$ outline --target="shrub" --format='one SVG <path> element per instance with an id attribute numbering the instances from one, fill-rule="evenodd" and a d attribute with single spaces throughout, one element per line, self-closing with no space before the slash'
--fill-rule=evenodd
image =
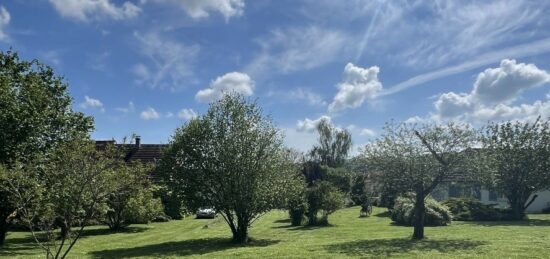
<path id="1" fill-rule="evenodd" d="M 443 203 L 448 207 L 453 215 L 453 219 L 461 221 L 489 221 L 504 220 L 509 218 L 507 215 L 509 214 L 507 210 L 500 209 L 496 208 L 492 205 L 488 205 L 484 204 L 479 201 L 473 199 L 467 198 L 451 198 Z"/>
<path id="2" fill-rule="evenodd" d="M 328 182 L 324 181 L 317 181 L 313 186 L 309 187 L 307 191 L 308 211 L 308 225 L 328 225 L 328 216 L 337 210 L 344 206 L 344 197 L 342 193 L 335 187 Z M 321 215 L 320 219 L 318 216 L 319 212 Z"/>
<path id="3" fill-rule="evenodd" d="M 395 198 L 395 204 L 393 208 L 390 212 L 391 219 L 396 223 L 401 225 L 412 226 L 414 222 L 414 205 L 415 199 L 414 194 L 408 194 Z M 447 207 L 439 203 L 431 197 L 427 197 L 425 204 L 426 211 L 425 218 L 425 225 L 430 226 L 444 226 L 450 223 L 452 218 L 451 213 Z"/>
<path id="4" fill-rule="evenodd" d="M 152 192 L 148 190 L 143 190 L 137 195 L 131 198 L 128 203 L 126 210 L 124 212 L 124 217 L 129 224 L 146 224 L 154 220 L 165 218 L 163 210 L 163 206 L 159 198 L 154 198 Z"/>

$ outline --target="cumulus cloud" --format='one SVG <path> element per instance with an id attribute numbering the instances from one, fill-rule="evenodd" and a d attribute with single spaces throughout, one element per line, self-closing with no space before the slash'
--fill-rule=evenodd
<path id="1" fill-rule="evenodd" d="M 499 68 L 488 68 L 477 76 L 471 96 L 485 104 L 496 104 L 513 100 L 523 91 L 540 85 L 550 81 L 550 74 L 547 72 L 538 68 L 533 64 L 518 63 L 514 60 L 505 59 L 500 62 Z"/>
<path id="2" fill-rule="evenodd" d="M 141 12 L 141 8 L 131 2 L 127 1 L 118 6 L 113 3 L 109 0 L 50 0 L 50 2 L 54 8 L 61 16 L 84 22 L 88 22 L 92 20 L 100 20 L 106 18 L 108 19 L 119 20 L 127 19 L 135 17 Z"/>
<path id="3" fill-rule="evenodd" d="M 10 22 L 11 18 L 10 14 L 4 6 L 0 6 L 0 41 L 5 41 L 9 38 L 5 31 L 5 29 Z"/>
<path id="4" fill-rule="evenodd" d="M 458 119 L 465 120 L 469 122 L 479 122 L 507 120 L 530 120 L 535 118 L 540 115 L 545 116 L 550 115 L 550 101 L 537 101 L 531 104 L 526 104 L 512 105 L 513 101 L 520 97 L 523 92 L 546 83 L 550 81 L 550 74 L 546 71 L 539 69 L 533 64 L 518 63 L 514 60 L 505 59 L 500 62 L 500 66 L 496 68 L 489 68 L 478 74 L 476 80 L 470 93 L 460 93 L 450 92 L 441 94 L 434 103 L 435 111 L 428 119 L 434 120 L 449 119 Z"/>
<path id="5" fill-rule="evenodd" d="M 336 86 L 339 90 L 333 101 L 329 106 L 329 111 L 334 112 L 349 108 L 356 108 L 362 105 L 365 100 L 373 97 L 382 90 L 382 84 L 378 79 L 379 68 L 376 65 L 369 68 L 362 68 L 349 63 L 345 66 L 343 80 Z"/>
<path id="6" fill-rule="evenodd" d="M 312 119 L 306 118 L 303 120 L 298 120 L 297 124 L 296 125 L 297 130 L 301 132 L 313 132 L 321 121 L 324 120 L 328 121 L 330 124 L 331 120 L 331 117 L 324 115 L 316 119 Z"/>
<path id="7" fill-rule="evenodd" d="M 103 104 L 100 100 L 92 98 L 88 96 L 85 96 L 85 101 L 79 105 L 84 109 L 88 109 L 89 108 L 94 109 L 98 109 L 102 111 L 103 113 L 105 110 Z"/>
<path id="8" fill-rule="evenodd" d="M 160 118 L 161 117 L 160 113 L 155 110 L 154 108 L 150 107 L 149 106 L 146 110 L 142 111 L 140 115 L 141 119 L 146 120 L 155 120 Z"/>
<path id="9" fill-rule="evenodd" d="M 178 113 L 178 117 L 185 120 L 190 120 L 197 117 L 198 116 L 196 112 L 192 109 L 183 109 Z"/>
<path id="10" fill-rule="evenodd" d="M 210 12 L 217 12 L 221 14 L 227 21 L 232 17 L 236 17 L 241 16 L 244 12 L 245 4 L 245 0 L 153 0 L 156 2 L 164 3 L 168 3 L 179 6 L 181 8 L 191 17 L 195 19 L 210 17 Z"/>
<path id="11" fill-rule="evenodd" d="M 198 91 L 195 96 L 195 99 L 200 102 L 209 102 L 217 100 L 221 98 L 225 93 L 234 92 L 239 93 L 245 96 L 252 96 L 254 89 L 254 82 L 247 74 L 238 72 L 231 72 L 219 77 L 212 81 L 208 88 Z"/>
<path id="12" fill-rule="evenodd" d="M 285 74 L 297 71 L 313 69 L 329 63 L 335 60 L 343 57 L 350 56 L 349 50 L 350 36 L 341 31 L 313 26 L 307 27 L 292 27 L 284 30 L 278 29 L 272 30 L 269 35 L 260 38 L 255 41 L 260 45 L 261 50 L 246 67 L 245 71 L 255 76 L 277 72 Z"/>
<path id="13" fill-rule="evenodd" d="M 192 74 L 194 61 L 200 49 L 198 45 L 189 45 L 167 39 L 161 35 L 156 33 L 151 33 L 143 35 L 135 31 L 134 35 L 140 47 L 140 53 L 148 58 L 149 64 L 139 63 L 134 66 L 132 70 L 136 77 L 136 83 L 148 85 L 152 88 L 158 88 L 174 90 L 180 89 L 185 85 L 189 83 L 189 78 Z"/>

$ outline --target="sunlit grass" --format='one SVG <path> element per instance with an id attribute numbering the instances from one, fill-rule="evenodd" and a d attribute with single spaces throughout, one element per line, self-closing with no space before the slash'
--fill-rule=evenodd
<path id="1" fill-rule="evenodd" d="M 134 257 L 159 258 L 189 256 L 193 257 L 202 256 L 222 258 L 233 257 L 258 258 L 285 257 L 303 258 L 312 257 L 332 258 L 339 257 L 396 257 L 431 258 L 436 257 L 463 258 L 467 257 L 500 258 L 520 257 L 527 258 L 550 258 L 550 215 L 530 215 L 531 220 L 523 222 L 454 222 L 448 227 L 427 227 L 426 232 L 426 240 L 414 242 L 409 239 L 413 228 L 392 225 L 390 220 L 385 216 L 384 209 L 375 209 L 374 215 L 368 218 L 359 218 L 359 207 L 341 210 L 329 218 L 331 225 L 326 227 L 291 227 L 285 211 L 275 211 L 266 215 L 255 223 L 251 231 L 252 243 L 245 246 L 231 244 L 229 229 L 220 217 L 212 220 L 199 220 L 192 218 L 164 223 L 155 223 L 147 225 L 132 225 L 127 232 L 112 233 L 105 227 L 90 227 L 71 253 L 71 258 L 130 258 Z M 11 232 L 8 237 L 5 247 L 0 250 L 0 258 L 43 258 L 41 251 L 35 246 L 26 232 Z"/>

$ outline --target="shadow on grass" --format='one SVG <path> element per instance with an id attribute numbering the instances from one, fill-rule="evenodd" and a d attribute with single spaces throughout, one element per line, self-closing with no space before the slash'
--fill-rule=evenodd
<path id="1" fill-rule="evenodd" d="M 108 228 L 102 228 L 84 229 L 81 238 L 104 235 L 117 234 L 129 234 L 140 233 L 145 231 L 149 229 L 147 227 L 129 226 L 127 227 L 122 229 L 116 230 L 111 230 Z"/>
<path id="2" fill-rule="evenodd" d="M 484 226 L 550 226 L 550 220 L 532 219 L 528 219 L 528 220 L 506 221 L 459 221 L 463 224 L 473 225 Z"/>
<path id="3" fill-rule="evenodd" d="M 249 244 L 241 245 L 232 243 L 229 239 L 221 238 L 210 238 L 206 239 L 198 239 L 173 242 L 168 242 L 128 248 L 123 248 L 108 250 L 96 251 L 89 253 L 95 258 L 123 258 L 146 257 L 153 257 L 160 258 L 170 256 L 180 256 L 201 255 L 233 248 L 246 247 L 266 247 L 277 243 L 280 241 L 263 239 L 259 240 L 252 240 Z"/>
<path id="4" fill-rule="evenodd" d="M 275 220 L 274 223 L 291 223 L 291 219 L 278 219 L 280 220 Z"/>
<path id="5" fill-rule="evenodd" d="M 278 229 L 285 229 L 293 231 L 301 230 L 303 231 L 320 229 L 333 227 L 336 225 L 329 224 L 325 225 L 309 225 L 297 226 L 287 225 L 275 226 L 271 228 Z"/>
<path id="6" fill-rule="evenodd" d="M 389 211 L 385 211 L 383 212 L 379 212 L 381 213 L 374 214 L 374 216 L 379 217 L 385 217 L 389 218 L 390 217 L 390 213 Z"/>
<path id="7" fill-rule="evenodd" d="M 348 256 L 365 256 L 369 255 L 379 257 L 388 257 L 395 254 L 404 253 L 415 251 L 421 252 L 436 251 L 442 253 L 450 253 L 474 249 L 479 246 L 487 244 L 486 242 L 465 240 L 432 240 L 428 239 L 417 241 L 409 239 L 376 239 L 374 240 L 365 240 L 341 243 L 337 244 L 329 245 L 326 248 L 328 252 L 344 254 Z"/>

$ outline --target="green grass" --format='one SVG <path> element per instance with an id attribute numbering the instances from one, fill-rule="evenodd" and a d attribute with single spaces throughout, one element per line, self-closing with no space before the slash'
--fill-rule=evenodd
<path id="1" fill-rule="evenodd" d="M 352 257 L 386 257 L 390 256 L 412 258 L 467 258 L 471 257 L 484 258 L 550 258 L 550 215 L 530 215 L 531 220 L 522 222 L 454 222 L 448 227 L 427 227 L 425 232 L 427 237 L 424 241 L 410 241 L 412 228 L 392 225 L 382 209 L 375 209 L 373 217 L 359 218 L 359 208 L 355 207 L 342 210 L 330 216 L 329 220 L 332 225 L 325 227 L 290 227 L 286 212 L 276 211 L 269 213 L 256 222 L 251 230 L 252 244 L 244 246 L 230 244 L 230 231 L 220 217 L 213 220 L 197 220 L 192 218 L 164 223 L 131 226 L 129 230 L 121 233 L 111 233 L 104 227 L 91 227 L 87 229 L 85 235 L 76 245 L 70 255 L 71 258 L 172 258 L 185 256 L 196 257 L 204 256 L 214 258 L 240 257 L 247 258 L 271 258 L 275 257 L 294 258 L 320 257 L 325 258 Z M 44 258 L 42 251 L 35 246 L 27 232 L 11 232 L 4 248 L 0 249 L 0 258 Z"/>

